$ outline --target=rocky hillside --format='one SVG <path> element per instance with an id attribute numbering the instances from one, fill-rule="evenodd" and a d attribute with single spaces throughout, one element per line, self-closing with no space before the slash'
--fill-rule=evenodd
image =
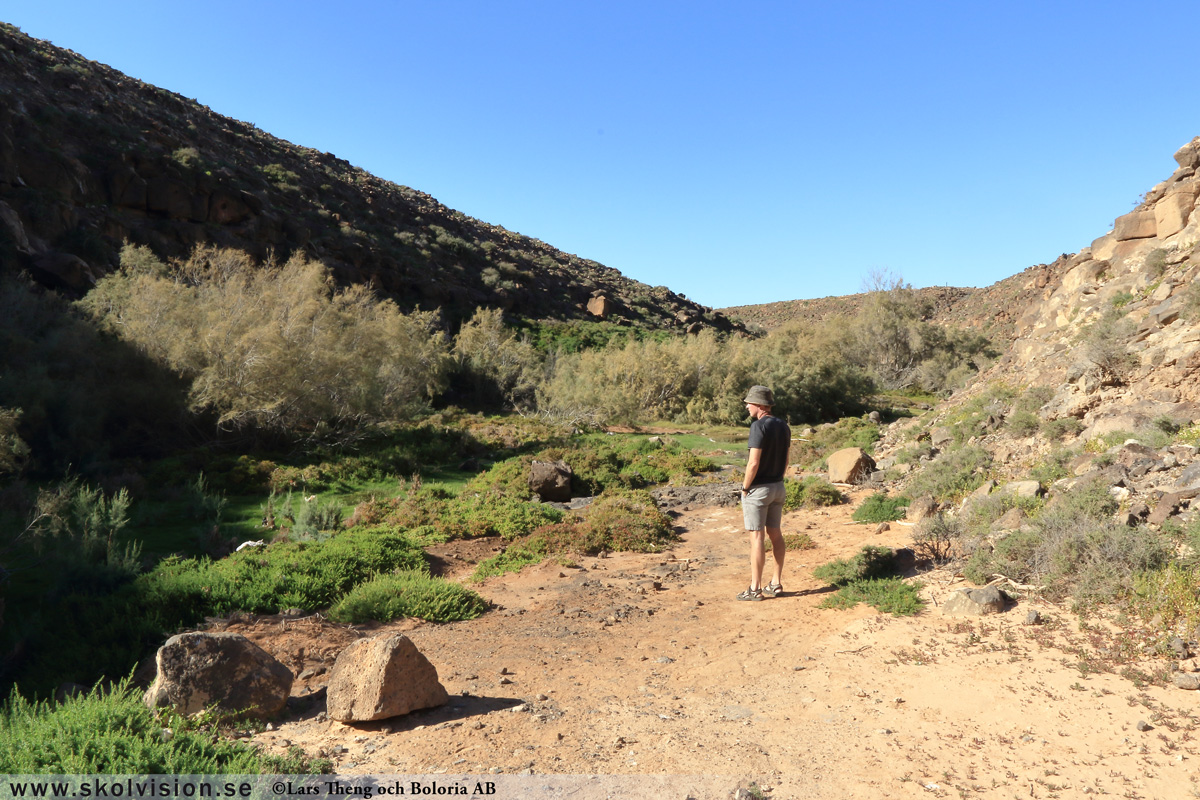
<path id="1" fill-rule="evenodd" d="M 0 23 L 0 263 L 6 270 L 23 269 L 44 284 L 78 295 L 116 265 L 122 241 L 148 245 L 161 257 L 182 256 L 201 243 L 236 248 L 261 258 L 301 252 L 328 265 L 342 283 L 370 282 L 405 308 L 441 308 L 451 326 L 481 306 L 500 307 L 523 319 L 610 319 L 652 328 L 735 330 L 729 319 L 664 288 L 638 283 L 603 265 L 558 250 L 545 243 L 462 215 L 419 191 L 382 180 L 333 155 L 280 140 L 249 124 L 220 115 L 194 101 L 142 82 Z"/>
<path id="2" fill-rule="evenodd" d="M 950 311 L 970 320 L 964 309 L 1007 282 L 1012 312 L 1006 321 L 1012 337 L 1006 352 L 969 386 L 919 419 L 893 423 L 876 449 L 881 470 L 916 476 L 943 473 L 970 486 L 969 475 L 951 476 L 953 469 L 982 472 L 1003 480 L 1032 476 L 1046 486 L 1090 475 L 1106 481 L 1132 522 L 1147 519 L 1156 525 L 1187 509 L 1192 498 L 1200 494 L 1200 463 L 1196 449 L 1200 423 L 1200 270 L 1200 213 L 1196 212 L 1200 185 L 1200 136 L 1176 152 L 1177 170 L 1149 192 L 1139 208 L 1116 219 L 1113 229 L 1079 252 L 966 296 Z M 953 454 L 977 447 L 974 468 Z"/>

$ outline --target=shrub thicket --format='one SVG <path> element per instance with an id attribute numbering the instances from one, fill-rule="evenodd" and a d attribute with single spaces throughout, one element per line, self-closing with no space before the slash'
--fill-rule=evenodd
<path id="1" fill-rule="evenodd" d="M 1041 585 L 1050 596 L 1064 597 L 1070 594 L 1081 607 L 1128 598 L 1137 574 L 1163 568 L 1171 558 L 1174 549 L 1165 537 L 1143 526 L 1130 527 L 1112 520 L 1117 504 L 1102 481 L 1089 481 L 1081 484 L 1055 498 L 1030 520 L 1026 527 L 997 541 L 992 550 L 982 546 L 971 557 L 963 572 L 975 583 L 985 583 L 998 573 L 1018 582 Z"/>
<path id="2" fill-rule="evenodd" d="M 323 426 L 352 430 L 365 422 L 404 417 L 441 391 L 449 361 L 445 337 L 433 329 L 436 317 L 433 313 L 403 315 L 392 302 L 379 300 L 363 285 L 335 290 L 326 267 L 296 257 L 284 264 L 256 265 L 247 255 L 233 251 L 199 247 L 189 259 L 160 267 L 134 256 L 127 246 L 122 269 L 102 279 L 81 303 L 107 330 L 136 345 L 144 353 L 190 381 L 189 399 L 193 409 L 214 412 L 223 428 L 259 429 L 320 435 Z"/>

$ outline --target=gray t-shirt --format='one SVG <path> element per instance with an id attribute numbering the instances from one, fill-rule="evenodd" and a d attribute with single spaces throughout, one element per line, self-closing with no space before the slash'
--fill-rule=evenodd
<path id="1" fill-rule="evenodd" d="M 766 416 L 752 422 L 750 430 L 748 448 L 762 450 L 758 471 L 751 486 L 755 486 L 782 481 L 787 467 L 787 457 L 791 439 L 789 426 L 781 419 L 771 416 Z"/>

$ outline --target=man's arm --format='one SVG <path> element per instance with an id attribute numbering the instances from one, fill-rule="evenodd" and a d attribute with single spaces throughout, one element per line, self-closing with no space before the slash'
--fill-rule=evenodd
<path id="1" fill-rule="evenodd" d="M 743 493 L 747 492 L 752 485 L 758 471 L 762 454 L 762 448 L 750 448 L 748 461 L 742 488 Z"/>

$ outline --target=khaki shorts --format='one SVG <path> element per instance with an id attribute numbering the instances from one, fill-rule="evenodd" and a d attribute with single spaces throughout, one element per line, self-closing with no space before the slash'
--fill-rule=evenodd
<path id="1" fill-rule="evenodd" d="M 742 498 L 744 524 L 745 530 L 762 530 L 768 527 L 777 528 L 781 526 L 782 514 L 786 493 L 783 482 L 753 486 Z"/>

